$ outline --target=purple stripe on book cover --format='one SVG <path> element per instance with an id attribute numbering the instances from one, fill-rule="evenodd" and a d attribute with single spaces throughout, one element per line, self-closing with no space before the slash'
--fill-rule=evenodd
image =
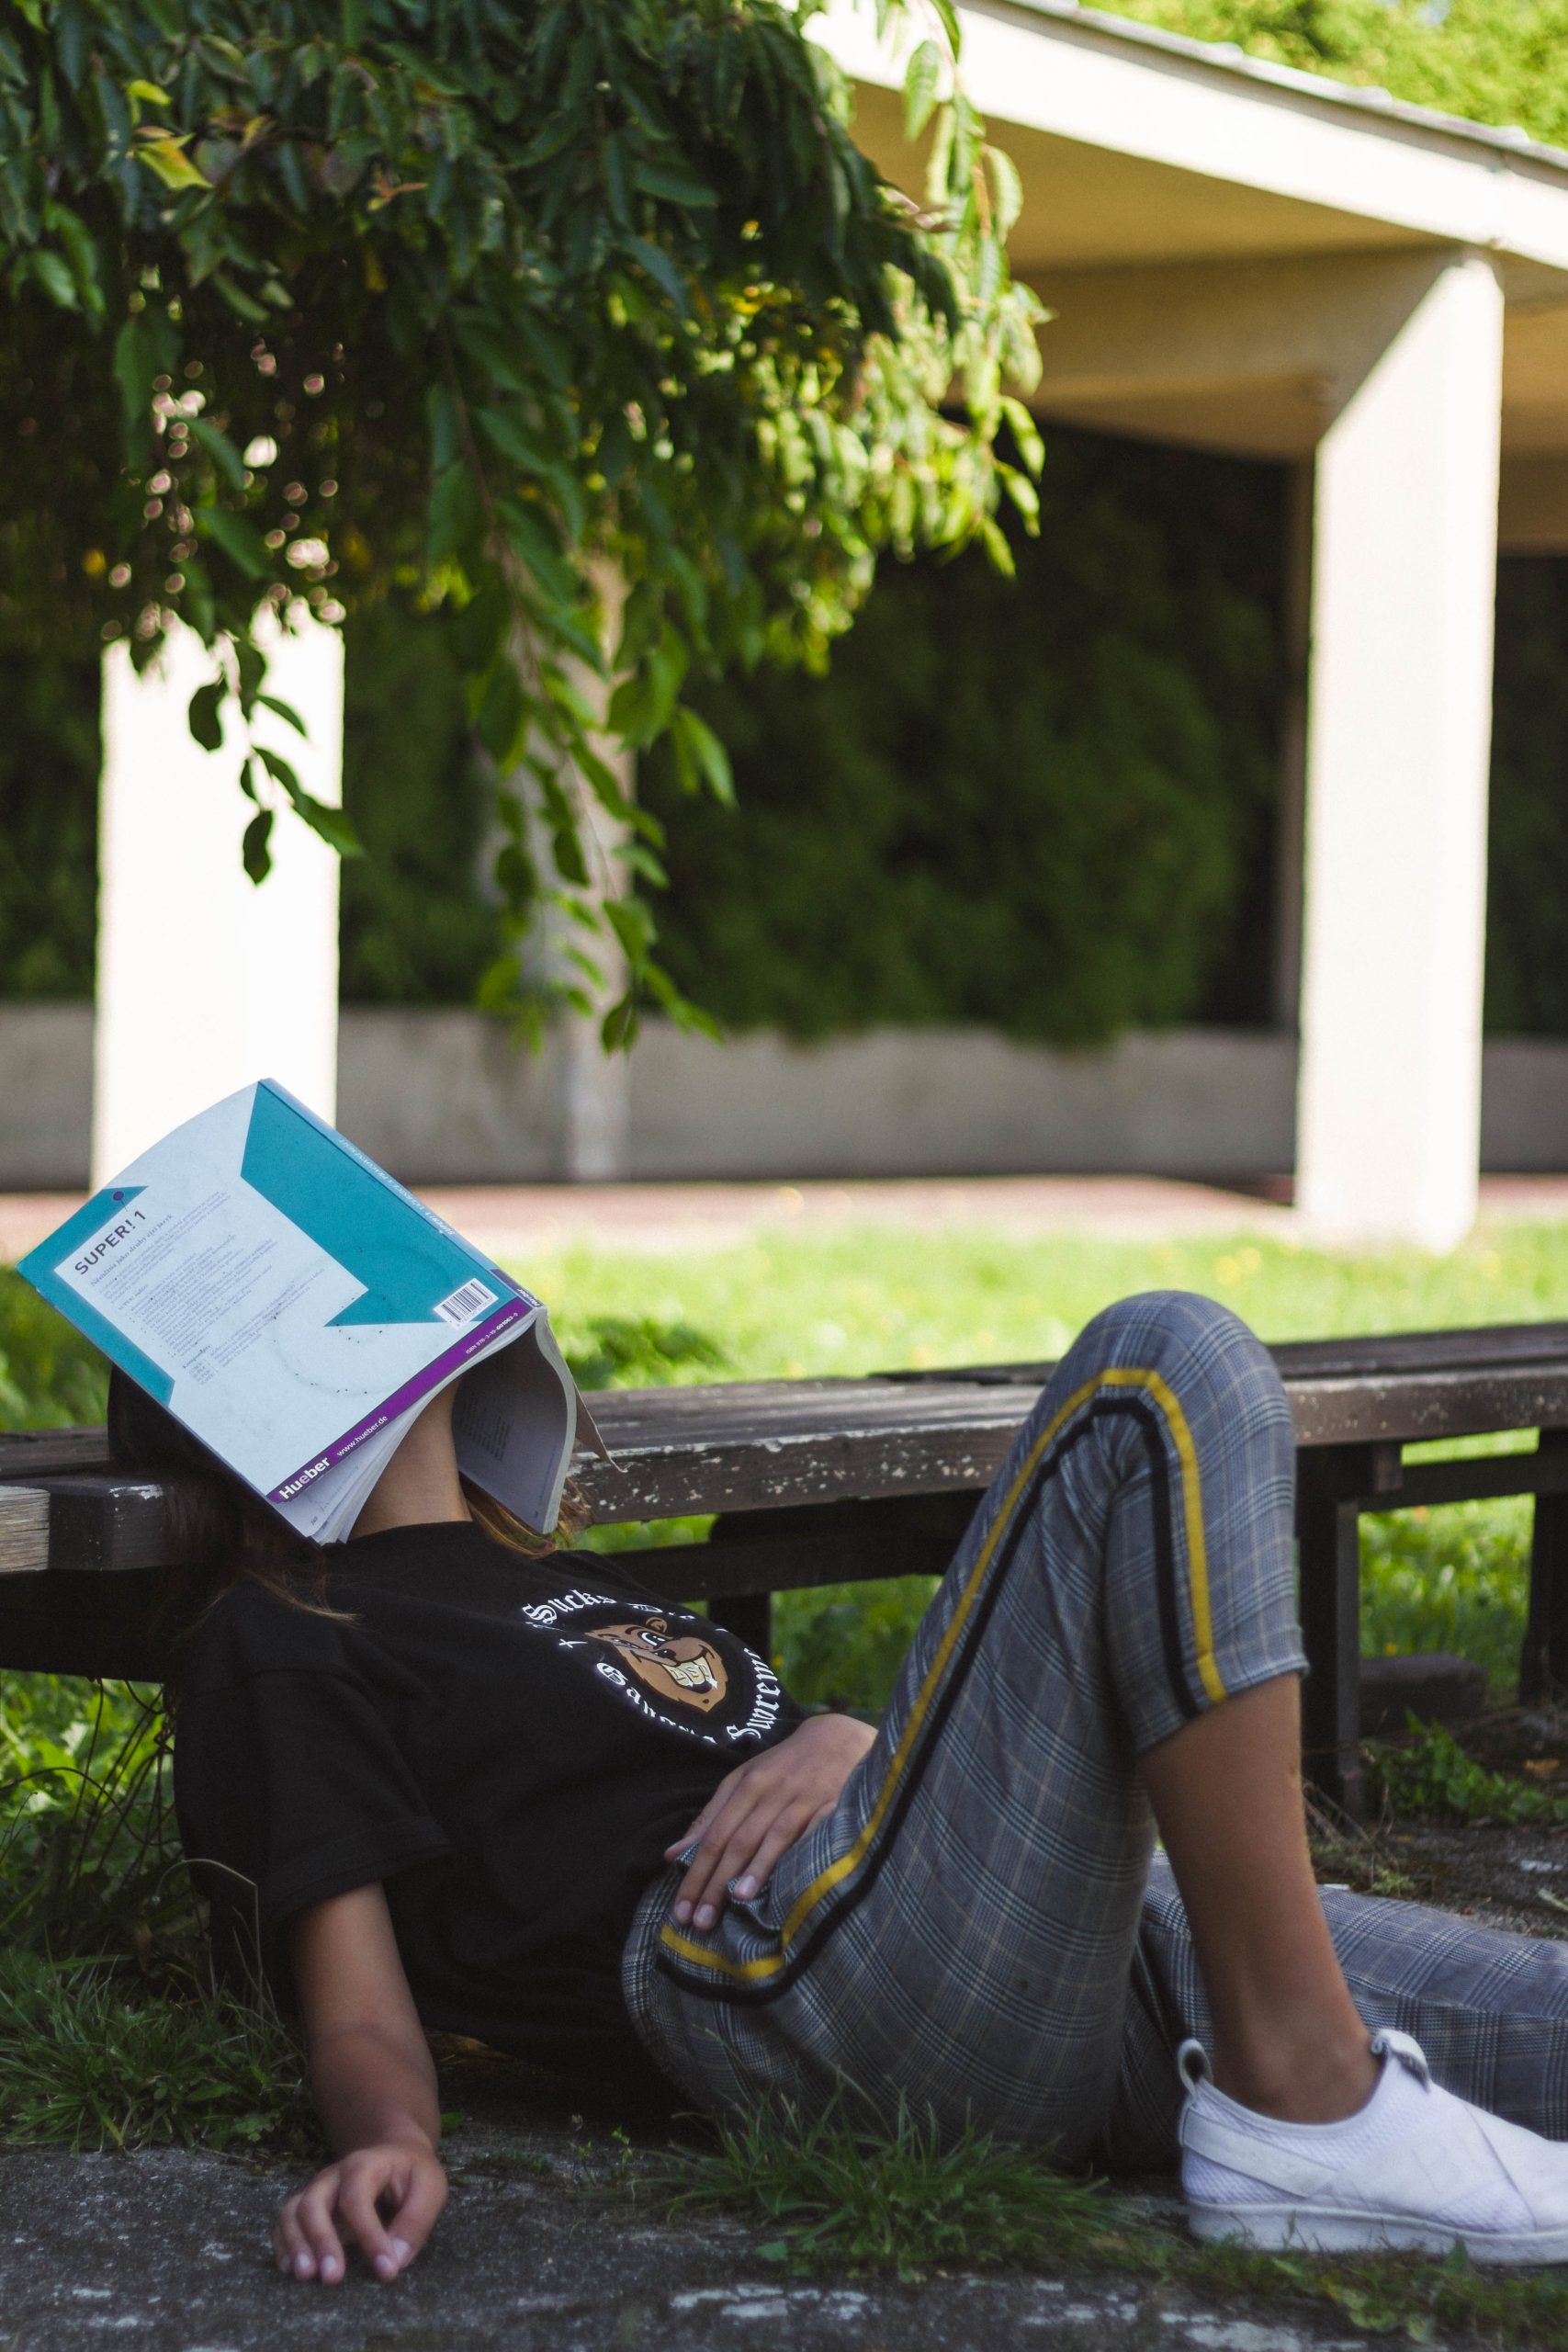
<path id="1" fill-rule="evenodd" d="M 376 1410 L 270 1491 L 265 1499 L 274 1504 L 285 1503 L 431 1392 L 508 1328 L 525 1321 L 537 1311 L 537 1302 L 526 1296 L 515 1296 L 504 1303 L 385 1400 Z"/>

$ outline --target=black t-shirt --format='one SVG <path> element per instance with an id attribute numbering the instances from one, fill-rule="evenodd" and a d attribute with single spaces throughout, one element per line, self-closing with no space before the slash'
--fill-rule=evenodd
<path id="1" fill-rule="evenodd" d="M 803 1717 L 767 1665 L 723 1629 L 651 1595 L 604 1555 L 519 1557 L 468 1523 L 401 1528 L 327 1548 L 326 1600 L 351 1623 L 305 1612 L 247 1583 L 230 1589 L 197 1630 L 175 1714 L 175 1793 L 183 1840 L 212 1900 L 219 1936 L 259 1951 L 269 1977 L 286 1985 L 282 1926 L 299 1908 L 367 1883 L 384 1881 L 400 1953 L 423 2022 L 482 2040 L 561 2072 L 612 2078 L 646 2066 L 620 1997 L 619 1958 L 639 1895 L 664 1866 L 663 1849 L 683 1831 L 728 1770 L 790 1732 Z"/>

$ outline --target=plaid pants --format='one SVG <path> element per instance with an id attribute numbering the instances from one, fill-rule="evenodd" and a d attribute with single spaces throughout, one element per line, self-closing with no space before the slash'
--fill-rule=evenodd
<path id="1" fill-rule="evenodd" d="M 970 2120 L 1007 2139 L 1132 2168 L 1156 2168 L 1175 2157 L 1174 2039 L 1209 2025 L 1187 1925 L 1168 1870 L 1150 1863 L 1155 1833 L 1136 1758 L 1224 1698 L 1303 1667 L 1293 1606 L 1292 1427 L 1271 1359 L 1244 1324 L 1212 1301 L 1156 1292 L 1108 1309 L 1082 1333 L 1024 1425 L 918 1632 L 877 1737 L 830 1815 L 795 1843 L 753 1900 L 728 1903 L 711 1933 L 676 1927 L 668 1915 L 679 1870 L 649 1888 L 627 1944 L 622 1980 L 632 2020 L 660 2067 L 700 2108 L 721 2109 L 783 2094 L 817 2111 L 848 2086 L 862 2111 L 886 2125 L 902 2099 L 952 2135 Z M 1352 1991 L 1368 2020 L 1416 2032 L 1448 2086 L 1533 2127 L 1568 2137 L 1568 1957 L 1556 1945 L 1498 1935 L 1415 1906 L 1328 1893 L 1325 1904 Z"/>

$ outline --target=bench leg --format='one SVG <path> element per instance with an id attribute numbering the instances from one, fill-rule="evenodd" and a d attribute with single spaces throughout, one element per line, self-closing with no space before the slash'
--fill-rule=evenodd
<path id="1" fill-rule="evenodd" d="M 1359 1504 L 1335 1489 L 1332 1461 L 1316 1464 L 1303 1462 L 1297 1508 L 1300 1547 L 1300 1615 L 1310 1669 L 1303 1691 L 1303 1770 L 1306 1780 L 1329 1802 L 1357 1824 L 1366 1818 L 1366 1801 L 1360 1758 Z"/>
<path id="2" fill-rule="evenodd" d="M 1551 1702 L 1568 1691 L 1568 1493 L 1539 1493 L 1535 1498 L 1528 1623 L 1520 1657 L 1520 1698 L 1525 1704 Z M 1568 1430 L 1543 1429 L 1538 1438 L 1538 1451 L 1543 1455 L 1568 1455 Z"/>

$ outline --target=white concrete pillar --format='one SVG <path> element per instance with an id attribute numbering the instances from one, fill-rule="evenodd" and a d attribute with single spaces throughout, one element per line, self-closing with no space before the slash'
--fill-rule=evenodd
<path id="1" fill-rule="evenodd" d="M 273 872 L 257 887 L 242 867 L 241 839 L 255 808 L 239 788 L 240 730 L 229 707 L 222 749 L 209 754 L 189 735 L 186 714 L 192 694 L 216 675 L 215 662 L 190 629 L 175 628 L 156 667 L 138 678 L 124 646 L 112 646 L 104 662 L 99 916 L 91 1181 L 98 1184 L 176 1123 L 260 1076 L 277 1078 L 327 1119 L 334 1115 L 336 1091 L 338 857 L 285 806 L 279 806 L 272 832 Z M 308 742 L 270 713 L 257 712 L 256 739 L 286 758 L 314 797 L 334 806 L 341 798 L 344 644 L 339 632 L 302 616 L 299 629 L 272 633 L 266 686 L 299 712 L 309 730 Z"/>
<path id="2" fill-rule="evenodd" d="M 1492 262 L 1478 254 L 1453 255 L 1337 413 L 1319 447 L 1316 469 L 1297 1198 L 1310 1228 L 1333 1240 L 1402 1240 L 1438 1251 L 1454 1247 L 1473 1223 L 1477 1195 L 1487 790 L 1497 514 L 1503 297 Z"/>

